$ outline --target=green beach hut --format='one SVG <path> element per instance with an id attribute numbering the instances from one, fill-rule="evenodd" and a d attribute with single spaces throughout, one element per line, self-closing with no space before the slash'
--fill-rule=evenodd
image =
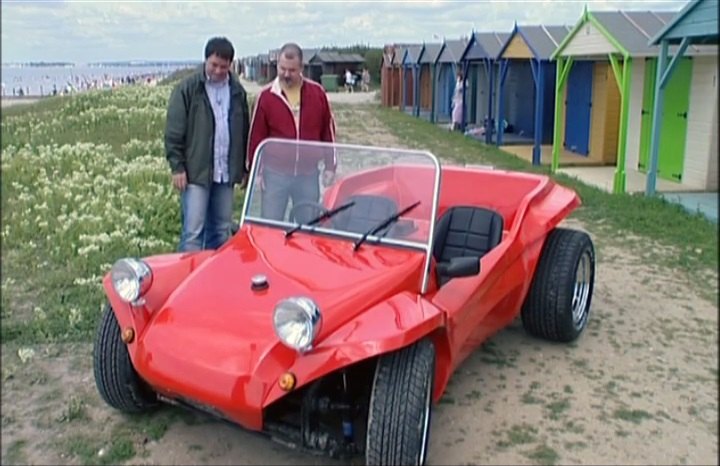
<path id="1" fill-rule="evenodd" d="M 688 122 L 687 137 L 683 138 L 674 122 L 673 113 L 679 113 L 680 95 L 676 89 L 680 81 L 673 79 L 676 73 L 684 73 L 683 66 L 688 60 L 682 60 L 690 45 L 718 45 L 718 0 L 692 0 L 649 41 L 650 45 L 661 45 L 657 62 L 653 96 L 651 140 L 646 185 L 646 195 L 655 194 L 657 176 L 667 176 L 677 172 L 685 183 L 704 190 L 718 190 L 718 120 L 717 55 L 698 58 L 693 67 L 693 74 L 700 83 L 691 83 L 689 109 L 684 118 Z M 670 55 L 670 45 L 680 45 L 674 55 Z"/>
<path id="2" fill-rule="evenodd" d="M 651 112 L 658 48 L 649 44 L 650 39 L 662 30 L 675 16 L 676 11 L 613 11 L 591 12 L 586 9 L 579 21 L 554 52 L 550 59 L 556 60 L 555 124 L 554 129 L 552 170 L 557 172 L 560 166 L 585 166 L 562 170 L 614 193 L 643 190 L 650 150 Z M 678 146 L 683 147 L 687 132 L 691 84 L 696 81 L 692 60 L 697 57 L 717 60 L 716 51 L 690 46 L 685 61 L 681 62 L 674 80 L 678 98 L 677 106 L 686 110 L 675 112 L 676 121 L 672 124 Z M 672 172 L 663 188 L 672 189 L 683 177 L 682 173 Z M 708 90 L 705 84 L 698 83 L 696 91 Z M 684 156 L 684 151 L 676 151 Z"/>

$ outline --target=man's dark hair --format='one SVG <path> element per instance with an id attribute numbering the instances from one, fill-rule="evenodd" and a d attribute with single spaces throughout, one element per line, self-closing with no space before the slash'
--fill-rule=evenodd
<path id="1" fill-rule="evenodd" d="M 280 55 L 284 55 L 286 59 L 292 60 L 297 56 L 301 64 L 303 61 L 303 54 L 302 50 L 298 44 L 294 43 L 285 43 L 280 49 Z"/>
<path id="2" fill-rule="evenodd" d="M 213 37 L 207 43 L 205 49 L 205 59 L 208 59 L 211 55 L 216 55 L 223 59 L 230 61 L 234 60 L 234 49 L 232 44 L 226 37 Z"/>

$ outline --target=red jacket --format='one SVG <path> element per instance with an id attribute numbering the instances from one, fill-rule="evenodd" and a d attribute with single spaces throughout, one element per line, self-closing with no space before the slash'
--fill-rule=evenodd
<path id="1" fill-rule="evenodd" d="M 264 87 L 257 97 L 250 125 L 246 163 L 247 171 L 251 167 L 258 145 L 267 138 L 297 139 L 301 140 L 335 142 L 335 123 L 325 91 L 319 84 L 304 78 L 301 89 L 299 125 L 296 126 L 291 107 L 281 89 L 278 77 L 271 84 Z M 336 165 L 336 156 L 333 150 L 309 150 L 270 157 L 270 152 L 263 155 L 262 165 L 282 173 L 309 174 L 318 169 L 318 161 L 324 160 L 326 170 L 335 171 Z"/>

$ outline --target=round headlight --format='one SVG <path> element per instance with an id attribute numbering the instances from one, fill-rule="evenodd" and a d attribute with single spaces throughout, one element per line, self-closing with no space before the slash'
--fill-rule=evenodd
<path id="1" fill-rule="evenodd" d="M 127 302 L 133 302 L 137 300 L 145 294 L 149 288 L 152 281 L 152 274 L 148 265 L 143 261 L 131 258 L 125 258 L 117 261 L 111 268 L 111 278 L 114 289 L 121 299 Z"/>
<path id="2" fill-rule="evenodd" d="M 312 346 L 313 341 L 319 332 L 321 324 L 321 316 L 320 311 L 316 304 L 310 298 L 302 297 L 295 297 L 286 299 L 278 303 L 275 308 L 273 318 L 274 328 L 277 335 L 282 342 L 287 346 L 301 352 L 308 351 Z"/>

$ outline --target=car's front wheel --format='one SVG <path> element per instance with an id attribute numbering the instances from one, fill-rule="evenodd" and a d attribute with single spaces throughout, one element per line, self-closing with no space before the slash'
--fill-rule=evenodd
<path id="1" fill-rule="evenodd" d="M 126 345 L 121 339 L 120 328 L 112 308 L 107 304 L 97 329 L 93 352 L 94 366 L 94 376 L 97 388 L 104 401 L 113 408 L 129 413 L 137 413 L 145 411 L 157 405 L 157 398 L 147 385 L 142 381 L 133 368 Z"/>
<path id="2" fill-rule="evenodd" d="M 366 465 L 424 465 L 427 456 L 435 366 L 435 348 L 429 340 L 422 340 L 410 346 L 384 356 L 378 360 L 370 398 L 366 447 Z"/>
<path id="3" fill-rule="evenodd" d="M 595 277 L 595 253 L 592 241 L 587 233 L 573 229 L 555 228 L 546 239 L 531 287 L 522 308 L 522 321 L 525 329 L 531 334 L 551 341 L 568 342 L 577 338 L 587 325 Z"/>

